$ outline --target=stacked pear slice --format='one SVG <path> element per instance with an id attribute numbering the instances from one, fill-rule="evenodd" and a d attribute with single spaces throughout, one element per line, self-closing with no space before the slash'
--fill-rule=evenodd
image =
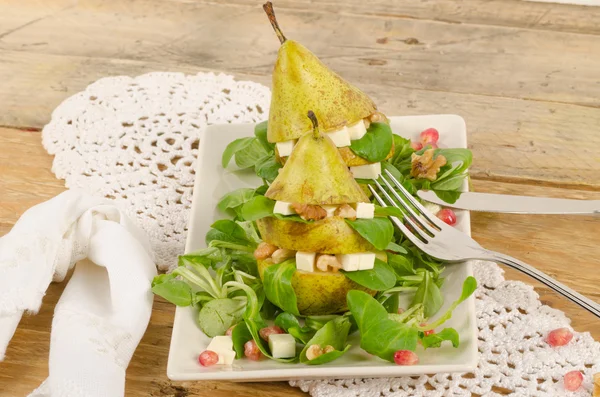
<path id="1" fill-rule="evenodd" d="M 269 115 L 267 137 L 270 143 L 276 143 L 276 153 L 283 163 L 291 152 L 298 139 L 312 129 L 311 123 L 306 117 L 307 111 L 312 110 L 319 120 L 321 130 L 333 140 L 347 166 L 352 167 L 369 165 L 370 161 L 355 154 L 350 148 L 351 142 L 364 136 L 371 122 L 387 122 L 387 118 L 378 111 L 373 101 L 363 92 L 343 79 L 320 61 L 313 53 L 296 41 L 286 39 L 278 25 L 271 3 L 267 2 L 263 7 L 281 43 L 272 78 L 272 96 Z M 393 145 L 387 158 L 393 156 Z"/>
<path id="2" fill-rule="evenodd" d="M 321 219 L 304 222 L 273 217 L 266 217 L 256 221 L 263 241 L 278 249 L 272 256 L 258 261 L 261 276 L 265 268 L 276 263 L 277 252 L 288 252 L 288 257 L 295 258 L 297 270 L 293 275 L 292 284 L 296 294 L 299 313 L 304 315 L 331 314 L 346 310 L 346 294 L 350 289 L 367 290 L 346 277 L 338 270 L 361 270 L 345 268 L 345 259 L 368 256 L 374 262 L 375 247 L 362 237 L 347 223 L 343 213 L 339 209 L 370 205 L 368 198 L 353 177 L 336 147 L 329 137 L 319 131 L 315 116 L 311 114 L 314 124 L 314 130 L 302 136 L 278 176 L 264 195 L 278 203 L 292 204 L 295 208 L 308 207 L 327 210 L 327 216 Z M 330 266 L 323 267 L 325 260 L 331 261 Z M 385 260 L 385 255 L 376 255 L 381 259 Z"/>

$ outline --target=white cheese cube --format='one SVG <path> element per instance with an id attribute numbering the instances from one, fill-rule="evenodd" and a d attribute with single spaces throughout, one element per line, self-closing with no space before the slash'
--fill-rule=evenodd
<path id="1" fill-rule="evenodd" d="M 343 127 L 342 129 L 335 131 L 327 133 L 326 134 L 333 142 L 336 146 L 337 147 L 343 147 L 350 146 L 351 144 L 350 136 L 346 127 Z"/>
<path id="2" fill-rule="evenodd" d="M 236 356 L 236 352 L 233 350 L 232 350 L 217 354 L 219 358 L 217 364 L 227 365 L 231 366 Z"/>
<path id="3" fill-rule="evenodd" d="M 360 121 L 352 125 L 347 127 L 350 137 L 351 140 L 356 140 L 360 139 L 366 134 L 367 130 L 365 126 L 364 121 L 361 119 Z"/>
<path id="4" fill-rule="evenodd" d="M 206 349 L 215 352 L 218 356 L 218 360 L 217 364 L 221 364 L 230 365 L 235 357 L 235 352 L 233 349 L 233 344 L 231 336 L 225 336 L 215 336 L 211 341 Z"/>
<path id="5" fill-rule="evenodd" d="M 375 208 L 374 204 L 370 203 L 360 203 L 360 202 L 356 204 L 356 217 L 359 218 L 366 219 L 370 219 L 374 218 L 374 214 Z"/>
<path id="6" fill-rule="evenodd" d="M 323 205 L 322 207 L 327 213 L 327 217 L 331 217 L 334 216 L 335 210 L 339 207 L 335 205 Z"/>
<path id="7" fill-rule="evenodd" d="M 359 257 L 359 270 L 366 270 L 373 269 L 374 267 L 374 262 L 376 258 L 376 257 L 375 253 L 366 252 L 368 253 L 363 253 L 357 254 Z"/>
<path id="8" fill-rule="evenodd" d="M 315 272 L 315 263 L 316 253 L 298 251 L 296 254 L 296 266 L 297 270 L 300 270 L 308 272 Z"/>
<path id="9" fill-rule="evenodd" d="M 285 157 L 290 156 L 295 145 L 297 141 L 298 140 L 291 140 L 287 141 L 281 142 L 276 143 L 277 150 L 280 157 Z"/>
<path id="10" fill-rule="evenodd" d="M 360 258 L 359 254 L 341 254 L 343 255 L 338 255 L 338 259 L 341 263 L 342 265 L 342 269 L 345 271 L 355 271 L 359 270 L 360 262 Z"/>
<path id="11" fill-rule="evenodd" d="M 351 173 L 353 174 L 354 178 L 361 179 L 377 179 L 381 174 L 381 163 L 372 163 L 374 164 L 369 164 L 361 166 L 351 167 L 350 168 Z"/>
<path id="12" fill-rule="evenodd" d="M 295 340 L 293 336 L 289 334 L 269 334 L 269 346 L 271 354 L 274 358 L 288 358 L 295 357 L 296 353 L 296 344 Z"/>
<path id="13" fill-rule="evenodd" d="M 291 206 L 291 203 L 280 201 L 276 201 L 273 211 L 273 213 L 276 213 L 284 215 L 291 215 L 295 214 L 295 212 Z"/>

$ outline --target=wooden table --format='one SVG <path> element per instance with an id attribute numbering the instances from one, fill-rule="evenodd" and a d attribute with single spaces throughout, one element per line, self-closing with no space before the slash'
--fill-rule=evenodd
<path id="1" fill-rule="evenodd" d="M 474 157 L 472 185 L 478 191 L 600 200 L 600 8 L 509 0 L 402 0 L 396 1 L 330 0 L 326 2 L 276 0 L 276 10 L 285 34 L 308 45 L 327 64 L 371 95 L 383 111 L 391 115 L 407 114 L 455 113 L 465 117 Z M 60 102 L 99 78 L 112 75 L 136 75 L 152 71 L 177 71 L 191 73 L 213 69 L 267 84 L 279 44 L 257 0 L 134 0 L 130 1 L 0 0 L 0 235 L 7 233 L 24 210 L 66 189 L 50 172 L 52 159 L 41 146 L 40 131 Z M 591 217 L 473 214 L 473 236 L 483 245 L 523 259 L 600 302 L 600 219 Z M 225 382 L 169 382 L 165 373 L 174 307 L 157 298 L 148 330 L 134 356 L 127 373 L 127 396 L 255 396 L 258 390 L 264 396 L 303 395 L 285 383 L 237 384 Z M 49 335 L 53 307 L 63 289 L 63 284 L 51 286 L 38 316 L 24 316 L 0 368 L 0 396 L 24 396 L 46 378 Z M 600 338 L 600 321 L 545 288 L 533 283 L 543 302 L 567 312 L 575 329 Z M 506 277 L 532 283 L 528 278 L 509 270 Z"/>

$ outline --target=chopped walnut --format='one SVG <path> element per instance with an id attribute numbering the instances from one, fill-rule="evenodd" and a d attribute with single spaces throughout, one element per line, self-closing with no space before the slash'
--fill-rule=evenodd
<path id="1" fill-rule="evenodd" d="M 440 168 L 446 164 L 446 158 L 442 155 L 438 155 L 434 160 L 433 156 L 435 151 L 434 149 L 428 149 L 422 155 L 412 154 L 411 163 L 412 161 L 410 175 L 416 178 L 423 179 L 427 179 L 431 181 L 435 181 Z"/>
<path id="2" fill-rule="evenodd" d="M 367 118 L 363 119 L 363 121 L 364 124 L 366 129 L 368 130 L 370 126 L 371 122 L 370 119 Z"/>
<path id="3" fill-rule="evenodd" d="M 335 255 L 328 255 L 322 254 L 317 257 L 316 263 L 316 267 L 320 270 L 326 272 L 331 268 L 331 271 L 336 272 L 343 267 L 338 260 Z"/>
<path id="4" fill-rule="evenodd" d="M 279 248 L 271 244 L 265 242 L 261 242 L 258 246 L 254 252 L 254 256 L 257 260 L 261 260 L 269 258 L 275 251 Z"/>
<path id="5" fill-rule="evenodd" d="M 316 205 L 311 205 L 305 204 L 293 203 L 291 206 L 298 215 L 302 217 L 302 219 L 307 220 L 319 220 L 323 219 L 327 217 L 327 211 L 320 206 Z"/>
<path id="6" fill-rule="evenodd" d="M 336 350 L 335 349 L 333 346 L 329 345 L 327 345 L 323 350 L 323 354 L 325 354 Z"/>
<path id="7" fill-rule="evenodd" d="M 339 206 L 334 213 L 334 215 L 353 220 L 355 220 L 357 215 L 356 210 L 351 207 L 351 206 L 347 204 L 342 204 L 344 205 Z"/>
<path id="8" fill-rule="evenodd" d="M 375 111 L 372 115 L 368 116 L 371 123 L 379 122 L 383 122 L 387 121 L 387 118 L 383 113 Z"/>
<path id="9" fill-rule="evenodd" d="M 275 263 L 276 264 L 281 263 L 286 260 L 295 256 L 296 252 L 296 251 L 291 250 L 283 248 L 279 248 L 281 249 L 278 249 L 273 253 L 271 258 L 274 264 Z"/>
<path id="10" fill-rule="evenodd" d="M 593 392 L 593 397 L 600 397 L 600 373 L 595 373 L 593 376 L 593 383 L 594 387 Z"/>
<path id="11" fill-rule="evenodd" d="M 323 354 L 323 350 L 318 344 L 314 344 L 310 346 L 309 347 L 306 352 L 306 356 L 308 360 L 312 360 L 322 355 Z"/>

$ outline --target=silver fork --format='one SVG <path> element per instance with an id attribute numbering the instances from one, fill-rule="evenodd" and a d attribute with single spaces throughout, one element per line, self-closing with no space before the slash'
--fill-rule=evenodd
<path id="1" fill-rule="evenodd" d="M 544 273 L 525 263 L 509 256 L 501 253 L 485 249 L 467 235 L 448 225 L 426 210 L 396 179 L 389 171 L 385 170 L 385 175 L 380 178 L 387 190 L 375 179 L 374 183 L 386 200 L 381 197 L 373 186 L 369 184 L 369 188 L 380 205 L 384 207 L 391 205 L 404 210 L 404 221 L 411 227 L 407 227 L 398 217 L 390 217 L 393 223 L 402 231 L 405 236 L 424 252 L 433 257 L 446 262 L 459 262 L 471 259 L 489 260 L 507 265 L 528 275 L 597 316 L 600 317 L 600 305 L 550 277 Z M 387 181 L 388 177 L 394 186 Z M 390 197 L 389 191 L 394 198 Z"/>

